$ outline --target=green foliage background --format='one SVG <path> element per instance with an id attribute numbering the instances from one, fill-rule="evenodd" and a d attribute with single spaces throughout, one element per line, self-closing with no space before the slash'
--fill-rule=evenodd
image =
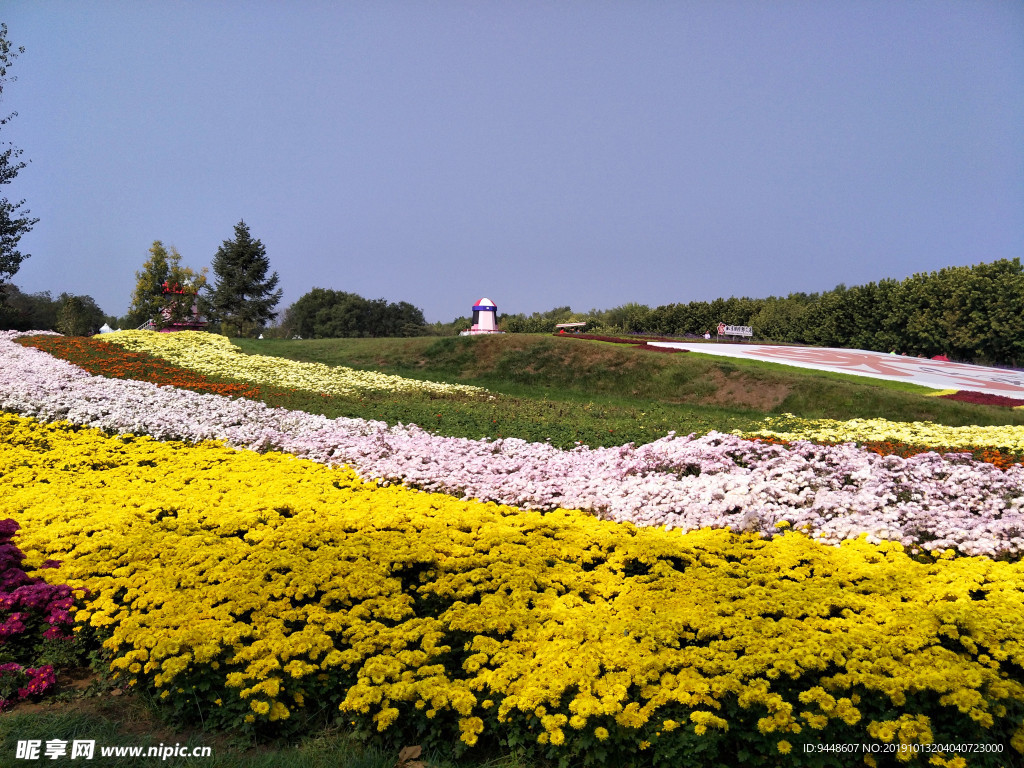
<path id="1" fill-rule="evenodd" d="M 889 279 L 848 288 L 844 284 L 822 294 L 792 293 L 787 296 L 756 299 L 746 297 L 668 304 L 653 309 L 641 304 L 628 304 L 608 310 L 574 313 L 567 306 L 540 313 L 500 316 L 500 327 L 508 332 L 551 333 L 557 323 L 587 321 L 587 330 L 675 336 L 702 335 L 721 323 L 752 326 L 755 338 L 783 342 L 898 352 L 929 357 L 944 353 L 953 360 L 1024 367 L 1024 267 L 1017 258 L 916 274 L 903 280 Z"/>
<path id="2" fill-rule="evenodd" d="M 313 288 L 288 308 L 283 324 L 287 336 L 297 335 L 304 338 L 387 337 L 405 337 L 426 334 L 426 324 L 421 310 L 406 302 L 389 303 L 384 299 L 368 300 L 357 294 L 321 288 Z"/>

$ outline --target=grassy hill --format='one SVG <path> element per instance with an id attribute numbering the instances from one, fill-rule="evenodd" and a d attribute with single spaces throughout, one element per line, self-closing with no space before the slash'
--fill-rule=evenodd
<path id="1" fill-rule="evenodd" d="M 345 415 L 415 423 L 441 433 L 470 437 L 516 436 L 569 447 L 577 441 L 593 445 L 649 441 L 671 430 L 684 433 L 747 428 L 770 414 L 792 413 L 802 417 L 843 419 L 880 417 L 896 421 L 929 421 L 950 426 L 1024 424 L 1024 411 L 962 403 L 927 395 L 933 391 L 919 386 L 754 361 L 726 359 L 693 353 L 666 354 L 623 345 L 561 337 L 525 335 L 396 339 L 232 340 L 246 352 L 391 373 L 414 378 L 478 385 L 505 396 L 498 401 L 438 401 L 393 403 L 386 397 L 368 397 L 348 403 L 333 399 L 316 409 L 333 416 Z"/>

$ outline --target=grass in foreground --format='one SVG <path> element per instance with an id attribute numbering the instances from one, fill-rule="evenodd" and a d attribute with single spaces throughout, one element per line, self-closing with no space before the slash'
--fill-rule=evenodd
<path id="1" fill-rule="evenodd" d="M 400 747 L 387 750 L 363 744 L 351 734 L 334 727 L 327 727 L 312 735 L 292 743 L 255 744 L 229 735 L 212 732 L 175 730 L 157 717 L 139 696 L 106 697 L 97 695 L 32 706 L 22 706 L 0 716 L 0 764 L 42 765 L 54 762 L 45 758 L 44 751 L 47 740 L 64 740 L 70 745 L 75 739 L 95 741 L 94 758 L 85 764 L 105 768 L 133 768 L 152 761 L 173 768 L 201 765 L 207 768 L 396 768 Z M 531 768 L 513 756 L 456 761 L 436 753 L 424 753 L 419 759 L 426 768 Z M 209 757 L 145 756 L 150 748 L 178 747 L 190 751 L 195 748 L 210 748 Z M 14 760 L 17 741 L 37 740 L 42 743 L 40 760 Z M 107 756 L 101 755 L 101 747 L 121 748 L 142 747 L 142 756 L 112 753 Z"/>

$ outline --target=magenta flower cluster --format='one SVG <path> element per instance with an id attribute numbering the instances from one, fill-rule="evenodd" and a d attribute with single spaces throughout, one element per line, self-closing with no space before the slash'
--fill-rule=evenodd
<path id="1" fill-rule="evenodd" d="M 43 665 L 37 668 L 33 667 L 24 667 L 18 663 L 11 662 L 0 664 L 0 712 L 19 701 L 40 696 L 57 683 L 52 665 Z"/>
<path id="2" fill-rule="evenodd" d="M 878 455 L 853 445 L 821 446 L 802 441 L 789 446 L 766 445 L 715 432 L 702 436 L 668 436 L 646 445 L 565 450 L 517 439 L 475 440 L 434 436 L 414 425 L 392 425 L 357 419 L 337 419 L 269 407 L 261 403 L 196 393 L 134 381 L 99 378 L 36 349 L 11 343 L 14 333 L 0 334 L 0 351 L 6 363 L 0 374 L 0 408 L 46 421 L 63 420 L 116 432 L 149 434 L 157 438 L 196 441 L 218 438 L 239 449 L 284 451 L 319 462 L 349 464 L 365 478 L 532 509 L 575 508 L 615 521 L 685 529 L 723 527 L 772 535 L 785 523 L 831 544 L 863 535 L 932 551 L 953 548 L 965 554 L 1019 557 L 1024 550 L 1024 465 L 1003 470 L 965 455 L 926 453 L 907 459 Z"/>
<path id="3" fill-rule="evenodd" d="M 20 700 L 39 695 L 56 683 L 52 665 L 33 667 L 25 666 L 35 655 L 42 638 L 68 638 L 72 636 L 72 609 L 75 598 L 69 586 L 48 584 L 37 578 L 30 577 L 22 567 L 24 555 L 11 540 L 18 529 L 18 523 L 9 519 L 0 521 L 0 656 L 11 661 L 0 664 L 0 710 Z"/>
<path id="4" fill-rule="evenodd" d="M 14 520 L 0 520 L 0 650 L 9 651 L 16 641 L 29 627 L 38 624 L 45 627 L 41 636 L 48 638 L 70 638 L 73 621 L 71 612 L 74 602 L 74 596 L 69 586 L 49 584 L 38 578 L 30 577 L 21 566 L 25 556 L 11 540 L 19 526 Z"/>

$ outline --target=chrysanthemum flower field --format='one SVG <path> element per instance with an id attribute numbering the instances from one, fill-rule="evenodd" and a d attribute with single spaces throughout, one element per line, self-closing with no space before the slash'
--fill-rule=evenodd
<path id="1" fill-rule="evenodd" d="M 317 363 L 304 363 L 257 355 L 243 355 L 225 337 L 209 333 L 188 331 L 172 334 L 155 333 L 148 331 L 120 331 L 103 339 L 131 350 L 146 352 L 206 375 L 225 376 L 258 384 L 296 388 L 331 394 L 346 394 L 363 390 L 380 390 L 398 393 L 418 391 L 440 396 L 456 394 L 473 395 L 485 394 L 485 390 L 475 387 L 417 380 L 342 367 L 330 367 Z"/>
<path id="2" fill-rule="evenodd" d="M 477 441 L 433 435 L 417 427 L 277 410 L 255 400 L 95 375 L 12 339 L 0 334 L 0 517 L 20 525 L 15 540 L 36 576 L 77 590 L 76 625 L 101 637 L 114 673 L 128 685 L 152 690 L 169 710 L 218 728 L 286 732 L 311 712 L 333 707 L 349 726 L 399 741 L 475 749 L 490 744 L 567 764 L 692 766 L 886 764 L 988 766 L 1017 765 L 1024 750 L 1024 465 L 1001 468 L 965 454 L 881 456 L 850 441 L 909 430 L 955 449 L 955 433 L 924 425 L 765 423 L 763 432 L 792 442 L 774 445 L 739 435 L 667 436 L 646 445 L 563 450 L 515 439 Z M 334 374 L 319 372 L 306 383 L 293 362 L 260 360 L 258 381 L 244 358 L 218 337 L 199 345 L 185 334 L 135 334 L 132 344 L 201 373 L 210 346 L 221 350 L 216 375 L 280 386 L 322 387 Z M 968 443 L 1021 450 L 1021 428 L 972 428 Z M 838 744 L 877 745 L 870 753 L 821 749 Z"/>

